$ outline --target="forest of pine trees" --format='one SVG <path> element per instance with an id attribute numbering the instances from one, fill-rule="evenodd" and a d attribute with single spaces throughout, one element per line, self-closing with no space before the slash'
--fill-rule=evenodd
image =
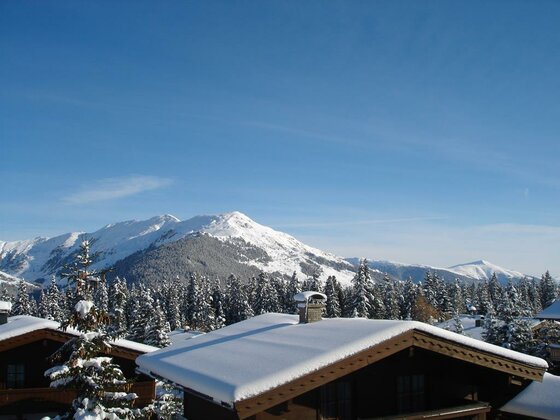
<path id="1" fill-rule="evenodd" d="M 486 314 L 486 341 L 507 346 L 517 350 L 535 353 L 538 346 L 526 338 L 527 323 L 521 319 L 532 316 L 554 301 L 558 294 L 558 286 L 547 271 L 540 281 L 526 279 L 505 285 L 500 284 L 495 276 L 488 282 L 466 284 L 458 281 L 447 282 L 428 271 L 423 282 L 418 284 L 411 281 L 398 281 L 387 277 L 374 283 L 365 259 L 360 265 L 351 284 L 343 287 L 333 275 L 324 280 L 317 275 L 301 280 L 295 274 L 288 280 L 262 272 L 258 277 L 242 281 L 233 275 L 229 276 L 223 284 L 218 280 L 195 274 L 189 274 L 182 278 L 162 280 L 156 287 L 142 284 L 128 285 L 125 280 L 117 277 L 108 284 L 99 281 L 93 294 L 94 305 L 109 314 L 108 333 L 155 346 L 163 347 L 169 344 L 168 332 L 178 328 L 206 332 L 267 312 L 296 313 L 293 295 L 303 290 L 315 290 L 327 294 L 326 317 L 363 317 L 379 319 L 417 320 L 422 322 L 435 323 L 450 319 L 475 307 L 479 314 Z M 49 287 L 42 291 L 38 303 L 29 297 L 23 281 L 13 304 L 12 315 L 29 314 L 59 321 L 65 319 L 72 310 L 75 299 L 71 290 L 60 291 L 53 278 Z"/>

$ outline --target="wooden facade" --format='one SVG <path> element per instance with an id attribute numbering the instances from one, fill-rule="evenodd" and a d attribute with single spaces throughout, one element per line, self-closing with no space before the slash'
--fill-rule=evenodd
<path id="1" fill-rule="evenodd" d="M 48 329 L 41 329 L 0 341 L 0 414 L 12 414 L 17 417 L 21 417 L 23 413 L 44 412 L 56 412 L 66 409 L 75 397 L 75 393 L 70 390 L 49 389 L 50 381 L 44 377 L 44 371 L 53 366 L 47 359 L 64 343 L 74 336 L 63 331 Z M 137 377 L 135 370 L 135 358 L 142 353 L 120 346 L 114 346 L 107 350 L 106 355 L 113 357 L 114 362 L 118 364 L 127 378 Z M 135 402 L 138 406 L 144 406 L 151 402 L 155 395 L 155 381 L 141 374 L 131 386 L 131 392 L 137 393 L 139 397 Z"/>
<path id="2" fill-rule="evenodd" d="M 350 419 L 436 418 L 486 419 L 497 415 L 495 409 L 513 397 L 533 380 L 541 381 L 544 373 L 542 369 L 459 344 L 415 330 L 412 330 L 283 385 L 248 399 L 236 402 L 234 407 L 224 407 L 191 390 L 185 389 L 185 416 L 191 420 L 211 418 L 216 419 L 287 420 Z"/>

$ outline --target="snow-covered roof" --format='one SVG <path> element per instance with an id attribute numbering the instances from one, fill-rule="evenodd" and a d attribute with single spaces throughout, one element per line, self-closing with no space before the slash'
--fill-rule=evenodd
<path id="1" fill-rule="evenodd" d="M 60 331 L 58 322 L 26 315 L 9 317 L 7 323 L 0 326 L 0 341 L 2 341 L 38 330 L 47 329 Z M 110 343 L 119 347 L 143 353 L 155 352 L 159 348 L 128 340 L 122 339 L 118 339 Z M 66 332 L 77 336 L 82 333 L 72 329 L 67 329 Z"/>
<path id="2" fill-rule="evenodd" d="M 538 314 L 534 317 L 536 318 L 541 319 L 553 319 L 560 320 L 560 300 L 556 299 L 553 303 Z"/>
<path id="3" fill-rule="evenodd" d="M 255 396 L 346 358 L 408 331 L 417 330 L 492 354 L 504 357 L 545 370 L 548 365 L 544 360 L 506 349 L 422 323 L 413 321 L 371 320 L 360 318 L 335 318 L 307 324 L 299 324 L 299 316 L 271 313 L 255 317 L 200 336 L 195 339 L 175 343 L 164 349 L 137 357 L 136 362 L 142 371 L 163 377 L 183 386 L 212 397 L 216 401 L 230 404 Z"/>
<path id="4" fill-rule="evenodd" d="M 12 306 L 11 302 L 4 301 L 0 301 L 0 311 L 10 311 Z"/>
<path id="5" fill-rule="evenodd" d="M 464 331 L 464 335 L 479 340 L 483 340 L 482 334 L 483 332 L 483 326 L 476 326 L 477 319 L 480 319 L 480 316 L 464 315 L 460 315 L 459 318 L 463 327 Z M 435 326 L 450 331 L 455 332 L 455 320 L 456 319 L 452 318 L 448 320 L 440 323 Z"/>
<path id="6" fill-rule="evenodd" d="M 509 413 L 545 419 L 556 420 L 560 419 L 560 377 L 545 372 L 542 384 L 539 382 L 533 382 L 510 401 L 499 410 Z"/>
<path id="7" fill-rule="evenodd" d="M 296 302 L 307 302 L 310 298 L 317 299 L 322 299 L 326 300 L 327 296 L 324 294 L 319 292 L 309 291 L 306 291 L 295 294 L 293 297 Z"/>

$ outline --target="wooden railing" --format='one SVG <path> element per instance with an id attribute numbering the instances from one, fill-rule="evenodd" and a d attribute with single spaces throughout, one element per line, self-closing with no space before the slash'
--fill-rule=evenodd
<path id="1" fill-rule="evenodd" d="M 0 407 L 24 401 L 31 401 L 35 403 L 48 403 L 64 405 L 69 405 L 77 394 L 72 390 L 68 390 L 52 388 L 25 388 L 21 389 L 6 389 L 0 390 Z M 133 383 L 128 392 L 135 392 L 139 397 L 135 400 L 134 405 L 141 407 L 150 403 L 155 396 L 155 381 L 146 381 L 142 382 Z"/>

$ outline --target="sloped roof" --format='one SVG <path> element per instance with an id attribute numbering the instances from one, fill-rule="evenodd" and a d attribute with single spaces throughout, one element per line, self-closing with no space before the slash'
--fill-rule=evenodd
<path id="1" fill-rule="evenodd" d="M 542 383 L 538 382 L 533 382 L 510 401 L 503 406 L 500 411 L 521 415 L 525 415 L 544 419 L 555 420 L 560 419 L 560 377 L 547 373 L 545 373 Z"/>
<path id="2" fill-rule="evenodd" d="M 61 332 L 59 329 L 60 324 L 58 322 L 36 317 L 24 315 L 9 317 L 7 323 L 0 326 L 0 342 L 16 337 L 36 331 L 43 330 L 51 330 Z M 149 353 L 157 350 L 159 348 L 123 339 L 118 339 L 110 343 L 119 347 L 141 353 Z M 71 335 L 78 336 L 82 333 L 72 329 L 67 329 L 65 332 Z"/>
<path id="3" fill-rule="evenodd" d="M 544 360 L 506 349 L 422 323 L 413 321 L 373 320 L 358 318 L 336 318 L 308 324 L 299 324 L 299 316 L 271 313 L 255 317 L 200 336 L 195 339 L 175 343 L 169 347 L 138 357 L 136 362 L 142 370 L 168 379 L 194 391 L 210 396 L 218 403 L 222 402 L 231 405 L 263 393 L 354 355 L 407 332 L 418 331 L 484 352 L 511 360 L 543 370 L 548 366 Z"/>
<path id="4" fill-rule="evenodd" d="M 560 300 L 557 299 L 549 306 L 535 316 L 535 318 L 540 319 L 547 319 L 560 320 Z"/>

